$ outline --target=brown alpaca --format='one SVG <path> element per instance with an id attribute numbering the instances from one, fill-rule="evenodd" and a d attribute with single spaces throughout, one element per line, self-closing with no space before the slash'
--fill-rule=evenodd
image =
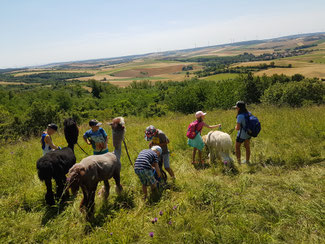
<path id="1" fill-rule="evenodd" d="M 80 163 L 76 164 L 69 170 L 68 179 L 68 186 L 70 187 L 73 194 L 76 195 L 78 191 L 79 187 L 81 187 L 83 192 L 83 198 L 81 202 L 80 207 L 81 211 L 86 210 L 87 215 L 85 216 L 88 218 L 92 216 L 94 211 L 94 200 L 97 186 L 100 181 L 104 181 L 104 186 L 102 192 L 104 199 L 107 199 L 110 190 L 109 179 L 113 177 L 115 181 L 116 185 L 116 190 L 118 194 L 122 191 L 122 187 L 120 183 L 120 177 L 121 163 L 112 152 L 100 155 L 94 155 L 84 158 Z"/>

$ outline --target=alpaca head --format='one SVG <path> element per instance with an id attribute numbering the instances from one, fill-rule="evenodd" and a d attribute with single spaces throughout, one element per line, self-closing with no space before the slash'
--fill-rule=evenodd
<path id="1" fill-rule="evenodd" d="M 74 166 L 69 170 L 67 182 L 68 186 L 68 188 L 70 188 L 73 195 L 76 195 L 79 189 L 81 179 L 85 174 L 85 168 L 82 166 L 77 164 Z"/>
<path id="2" fill-rule="evenodd" d="M 74 144 L 76 144 L 78 140 L 79 130 L 77 126 L 77 124 L 75 120 L 71 118 L 68 118 L 64 120 L 64 133 L 66 140 L 68 143 L 69 147 L 72 147 L 73 149 Z"/>

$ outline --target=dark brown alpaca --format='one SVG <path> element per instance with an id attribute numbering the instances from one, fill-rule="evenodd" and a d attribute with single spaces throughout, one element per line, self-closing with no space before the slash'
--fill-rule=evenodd
<path id="1" fill-rule="evenodd" d="M 74 146 L 77 142 L 79 131 L 76 123 L 73 119 L 69 118 L 64 120 L 64 132 L 66 140 L 68 143 L 68 147 L 63 148 L 60 150 L 51 151 L 40 158 L 37 162 L 37 167 L 38 175 L 40 180 L 45 182 L 47 190 L 45 197 L 46 203 L 50 205 L 55 205 L 54 195 L 52 189 L 52 179 L 54 179 L 57 187 L 56 192 L 56 197 L 59 198 L 61 197 L 66 183 L 66 175 L 71 167 L 76 163 L 76 158 L 74 154 Z"/>

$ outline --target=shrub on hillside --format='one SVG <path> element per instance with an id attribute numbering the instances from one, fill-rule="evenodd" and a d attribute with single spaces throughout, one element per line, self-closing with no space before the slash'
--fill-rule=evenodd
<path id="1" fill-rule="evenodd" d="M 298 82 L 277 83 L 269 87 L 265 92 L 261 99 L 264 103 L 274 105 L 288 105 L 292 107 L 299 107 L 305 104 L 321 104 L 325 102 L 324 97 L 325 99 L 325 84 L 324 84 L 317 80 L 306 80 Z"/>

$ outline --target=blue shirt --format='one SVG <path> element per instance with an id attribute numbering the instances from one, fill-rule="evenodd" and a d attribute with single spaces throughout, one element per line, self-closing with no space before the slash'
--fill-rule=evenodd
<path id="1" fill-rule="evenodd" d="M 241 129 L 238 131 L 237 136 L 238 137 L 242 139 L 249 139 L 250 137 L 246 132 L 244 128 L 246 127 L 246 123 L 245 116 L 244 114 L 239 114 L 237 117 L 237 123 L 240 123 L 241 125 Z"/>
<path id="2" fill-rule="evenodd" d="M 100 127 L 96 132 L 92 131 L 92 129 L 89 130 L 85 132 L 86 133 L 82 136 L 86 139 L 90 139 L 90 141 L 92 145 L 94 153 L 104 152 L 108 150 L 107 143 L 104 142 L 106 142 L 107 134 L 104 129 Z"/>
<path id="3" fill-rule="evenodd" d="M 134 165 L 134 169 L 152 169 L 152 165 L 157 162 L 158 164 L 158 158 L 157 153 L 150 149 L 145 149 L 140 152 L 136 160 Z"/>

